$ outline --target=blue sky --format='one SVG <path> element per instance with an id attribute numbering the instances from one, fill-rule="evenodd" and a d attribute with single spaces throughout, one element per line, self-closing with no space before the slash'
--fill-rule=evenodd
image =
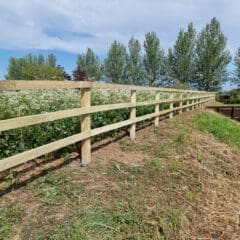
<path id="1" fill-rule="evenodd" d="M 201 30 L 210 19 L 215 16 L 221 23 L 223 30 L 228 38 L 228 48 L 233 54 L 240 45 L 240 20 L 239 16 L 240 8 L 240 1 L 234 0 L 119 0 L 53 0 L 49 1 L 43 0 L 27 0 L 10 1 L 0 0 L 0 28 L 1 32 L 0 43 L 0 79 L 3 79 L 6 69 L 9 56 L 23 56 L 28 53 L 42 53 L 45 55 L 52 53 L 56 54 L 59 63 L 70 73 L 75 66 L 76 55 L 85 51 L 87 47 L 93 48 L 97 54 L 101 57 L 105 56 L 109 46 L 114 39 L 126 44 L 132 34 L 143 42 L 145 32 L 154 31 L 158 34 L 161 42 L 161 46 L 166 50 L 173 45 L 180 28 L 185 28 L 189 22 L 193 22 L 197 30 Z M 225 88 L 230 88 L 229 83 Z"/>

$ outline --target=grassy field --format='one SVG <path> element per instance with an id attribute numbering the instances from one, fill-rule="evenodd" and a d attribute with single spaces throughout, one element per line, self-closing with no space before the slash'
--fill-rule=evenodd
<path id="1" fill-rule="evenodd" d="M 67 156 L 67 164 L 53 171 L 42 170 L 41 176 L 35 178 L 24 186 L 3 195 L 0 199 L 0 239 L 67 240 L 122 239 L 129 240 L 182 239 L 239 239 L 240 187 L 239 139 L 240 133 L 239 124 L 209 111 L 197 111 L 193 113 L 185 113 L 170 120 L 161 121 L 160 127 L 148 127 L 138 131 L 136 141 L 130 142 L 128 137 L 124 137 L 117 141 L 112 141 L 108 144 L 100 143 L 106 146 L 98 148 L 99 143 L 93 153 L 93 163 L 85 168 L 79 167 L 79 159 L 71 159 Z M 24 177 L 15 173 L 14 177 L 8 176 L 0 180 L 9 182 L 16 186 L 16 178 Z"/>

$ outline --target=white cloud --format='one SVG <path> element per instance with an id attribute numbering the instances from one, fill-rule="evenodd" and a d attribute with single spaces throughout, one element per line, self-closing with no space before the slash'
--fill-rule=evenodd
<path id="1" fill-rule="evenodd" d="M 126 43 L 131 35 L 134 35 L 143 41 L 145 31 L 156 31 L 160 39 L 163 47 L 166 49 L 173 43 L 180 27 L 185 27 L 191 20 L 199 30 L 214 16 L 218 18 L 222 24 L 223 29 L 229 40 L 229 47 L 233 52 L 240 44 L 240 20 L 239 16 L 240 8 L 240 2 L 236 0 L 146 0 L 93 0 L 89 1 L 83 0 L 27 0 L 10 1 L 0 0 L 0 29 L 1 33 L 0 42 L 0 48 L 7 49 L 57 49 L 77 53 L 84 51 L 88 47 L 92 47 L 99 53 L 104 53 L 114 39 Z"/>

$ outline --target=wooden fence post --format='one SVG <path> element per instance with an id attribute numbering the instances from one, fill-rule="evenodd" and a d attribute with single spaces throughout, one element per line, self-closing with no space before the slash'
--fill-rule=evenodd
<path id="1" fill-rule="evenodd" d="M 199 94 L 196 94 L 197 99 L 196 100 L 196 109 L 198 109 L 199 105 Z"/>
<path id="2" fill-rule="evenodd" d="M 199 105 L 200 108 L 202 108 L 202 94 L 200 94 Z"/>
<path id="3" fill-rule="evenodd" d="M 195 104 L 196 107 L 194 108 L 198 109 L 199 103 L 198 105 L 199 99 L 199 94 L 196 94 L 197 99 L 196 100 L 196 106 Z"/>
<path id="4" fill-rule="evenodd" d="M 198 94 L 199 99 L 198 100 L 198 108 L 201 108 L 201 94 Z"/>
<path id="5" fill-rule="evenodd" d="M 201 102 L 205 100 L 205 99 L 203 94 L 201 94 L 200 105 L 201 110 L 203 107 L 203 103 Z"/>
<path id="6" fill-rule="evenodd" d="M 197 99 L 193 99 L 193 102 L 191 102 L 195 105 L 192 106 L 192 110 L 196 109 L 196 105 Z M 194 97 L 196 97 L 196 94 L 194 94 Z"/>
<path id="7" fill-rule="evenodd" d="M 205 108 L 205 105 L 206 101 L 209 101 L 209 99 L 205 97 L 204 100 L 204 102 L 202 102 L 202 108 Z"/>
<path id="8" fill-rule="evenodd" d="M 158 91 L 156 91 L 155 95 L 155 99 L 156 101 L 160 100 L 160 92 Z M 155 122 L 155 126 L 159 126 L 159 116 L 156 116 L 155 119 L 154 124 Z M 159 114 L 159 104 L 156 104 L 155 107 L 155 113 L 158 114 Z"/>
<path id="9" fill-rule="evenodd" d="M 180 93 L 180 100 L 181 98 L 179 106 L 180 107 L 182 108 L 179 110 L 179 114 L 181 114 L 183 112 L 182 107 L 183 107 L 183 103 L 182 99 L 183 97 L 183 93 Z"/>
<path id="10" fill-rule="evenodd" d="M 190 94 L 187 94 L 187 98 L 186 105 L 189 106 L 189 100 Z M 190 110 L 188 106 L 186 109 L 186 111 L 189 111 Z"/>
<path id="11" fill-rule="evenodd" d="M 81 163 L 83 166 L 86 165 L 91 162 L 91 141 L 90 137 L 81 142 Z M 88 107 L 90 107 L 91 103 L 91 89 L 89 88 L 85 88 L 81 89 L 81 108 Z M 81 116 L 81 132 L 84 132 L 89 131 L 90 133 L 91 127 L 91 119 L 90 114 L 85 114 Z"/>
<path id="12" fill-rule="evenodd" d="M 195 109 L 199 108 L 198 107 L 198 94 L 196 94 L 195 105 Z"/>
<path id="13" fill-rule="evenodd" d="M 133 140 L 135 139 L 136 133 L 136 124 L 134 123 L 132 123 L 130 127 L 130 139 Z M 130 114 L 130 120 L 134 121 L 136 118 L 136 107 L 131 107 Z M 136 90 L 131 90 L 131 103 L 136 104 Z"/>
<path id="14" fill-rule="evenodd" d="M 169 115 L 170 120 L 173 116 L 173 111 L 171 111 Z M 170 93 L 170 99 L 172 100 L 174 97 L 173 93 Z M 171 102 L 170 105 L 170 110 L 174 109 L 173 108 L 173 102 Z"/>

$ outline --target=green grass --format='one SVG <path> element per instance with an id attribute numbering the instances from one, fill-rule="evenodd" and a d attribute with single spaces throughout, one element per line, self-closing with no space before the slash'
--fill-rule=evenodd
<path id="1" fill-rule="evenodd" d="M 64 171 L 60 171 L 46 175 L 37 180 L 28 187 L 42 202 L 35 217 L 31 218 L 25 223 L 20 236 L 24 239 L 32 239 L 41 240 L 45 239 L 54 240 L 90 240 L 98 239 L 107 240 L 116 239 L 141 240 L 160 239 L 164 240 L 171 239 L 176 239 L 180 231 L 186 226 L 181 226 L 181 220 L 185 213 L 186 206 L 181 201 L 181 199 L 174 201 L 171 195 L 163 202 L 162 198 L 165 197 L 166 193 L 158 193 L 165 183 L 168 187 L 170 183 L 178 188 L 179 179 L 184 180 L 186 174 L 181 177 L 181 173 L 177 176 L 172 176 L 171 161 L 164 163 L 162 159 L 153 156 L 144 164 L 140 166 L 131 166 L 114 159 L 109 159 L 109 165 L 106 169 L 90 167 L 87 172 L 87 182 L 90 178 L 88 176 L 92 170 L 96 176 L 100 174 L 104 171 L 104 179 L 97 180 L 116 184 L 117 188 L 111 189 L 106 189 L 106 199 L 99 190 L 86 190 L 87 185 L 83 184 L 82 188 L 75 188 L 80 183 L 74 183 L 74 179 L 70 180 L 74 175 L 70 176 Z M 64 219 L 57 221 L 47 220 L 47 216 L 57 214 L 60 210 L 66 208 Z M 188 168 L 179 163 L 175 168 L 179 169 L 183 172 L 188 172 Z M 81 202 L 74 201 L 70 195 L 78 196 Z M 136 144 L 135 151 L 141 152 L 141 148 Z M 71 209 L 71 215 L 66 214 L 67 209 Z M 161 145 L 155 145 L 154 148 L 162 149 Z M 191 189 L 191 183 L 186 183 Z M 133 151 L 128 148 L 124 151 Z M 80 180 L 84 176 L 79 176 Z M 150 194 L 150 188 L 153 189 Z M 67 175 L 69 179 L 65 179 Z"/>
<path id="2" fill-rule="evenodd" d="M 11 232 L 11 234 L 14 232 L 13 227 L 14 224 L 18 223 L 21 218 L 22 212 L 21 208 L 17 205 L 7 205 L 9 206 L 0 207 L 0 240 L 7 239 L 7 236 L 8 238 Z"/>
<path id="3" fill-rule="evenodd" d="M 240 125 L 239 123 L 229 119 L 228 118 L 216 113 L 210 112 L 204 112 L 195 116 L 193 119 L 197 126 L 201 131 L 205 131 L 211 133 L 216 137 L 222 141 L 226 143 L 234 145 L 240 148 Z"/>
<path id="4" fill-rule="evenodd" d="M 89 240 L 100 239 L 104 240 L 123 239 L 142 240 L 159 239 L 166 240 L 175 238 L 182 227 L 180 223 L 185 210 L 185 206 L 177 201 L 168 200 L 166 204 L 161 202 L 162 195 L 156 190 L 164 178 L 167 183 L 177 181 L 176 186 L 179 179 L 173 179 L 171 174 L 166 176 L 169 166 L 162 166 L 161 160 L 154 158 L 141 166 L 130 166 L 112 159 L 106 176 L 109 182 L 114 182 L 119 186 L 118 190 L 109 190 L 106 199 L 101 198 L 98 191 L 94 191 L 90 193 L 82 189 L 77 191 L 74 189 L 72 193 L 82 198 L 85 193 L 87 194 L 86 199 L 77 204 L 68 197 L 68 208 L 70 203 L 73 214 L 68 217 L 64 217 L 63 221 L 58 223 L 54 222 L 46 222 L 45 217 L 59 211 L 62 206 L 57 206 L 61 203 L 66 202 L 65 196 L 61 195 L 62 187 L 66 191 L 71 191 L 65 186 L 71 183 L 63 180 L 55 174 L 43 177 L 31 186 L 42 200 L 52 202 L 54 198 L 56 206 L 52 205 L 51 208 L 40 208 L 36 216 L 28 221 L 25 225 L 21 234 L 22 239 L 32 239 L 41 240 L 45 239 L 54 240 Z M 147 209 L 153 205 L 152 198 L 155 199 L 154 210 Z M 156 189 L 150 196 L 148 187 Z M 49 191 L 49 186 L 54 187 L 54 191 Z M 99 171 L 95 169 L 97 175 L 100 173 L 101 169 Z"/>
<path id="5" fill-rule="evenodd" d="M 172 229 L 180 229 L 182 211 L 174 210 L 163 211 L 158 207 L 156 220 L 149 220 L 145 222 L 143 220 L 143 213 L 136 210 L 134 211 L 128 208 L 124 210 L 124 206 L 120 206 L 113 212 L 100 209 L 93 209 L 86 213 L 80 218 L 65 224 L 51 232 L 38 232 L 38 239 L 61 240 L 81 240 L 96 239 L 111 240 L 116 239 L 149 240 L 154 239 L 151 237 L 151 232 L 157 231 L 158 239 L 167 240 L 171 234 Z"/>

